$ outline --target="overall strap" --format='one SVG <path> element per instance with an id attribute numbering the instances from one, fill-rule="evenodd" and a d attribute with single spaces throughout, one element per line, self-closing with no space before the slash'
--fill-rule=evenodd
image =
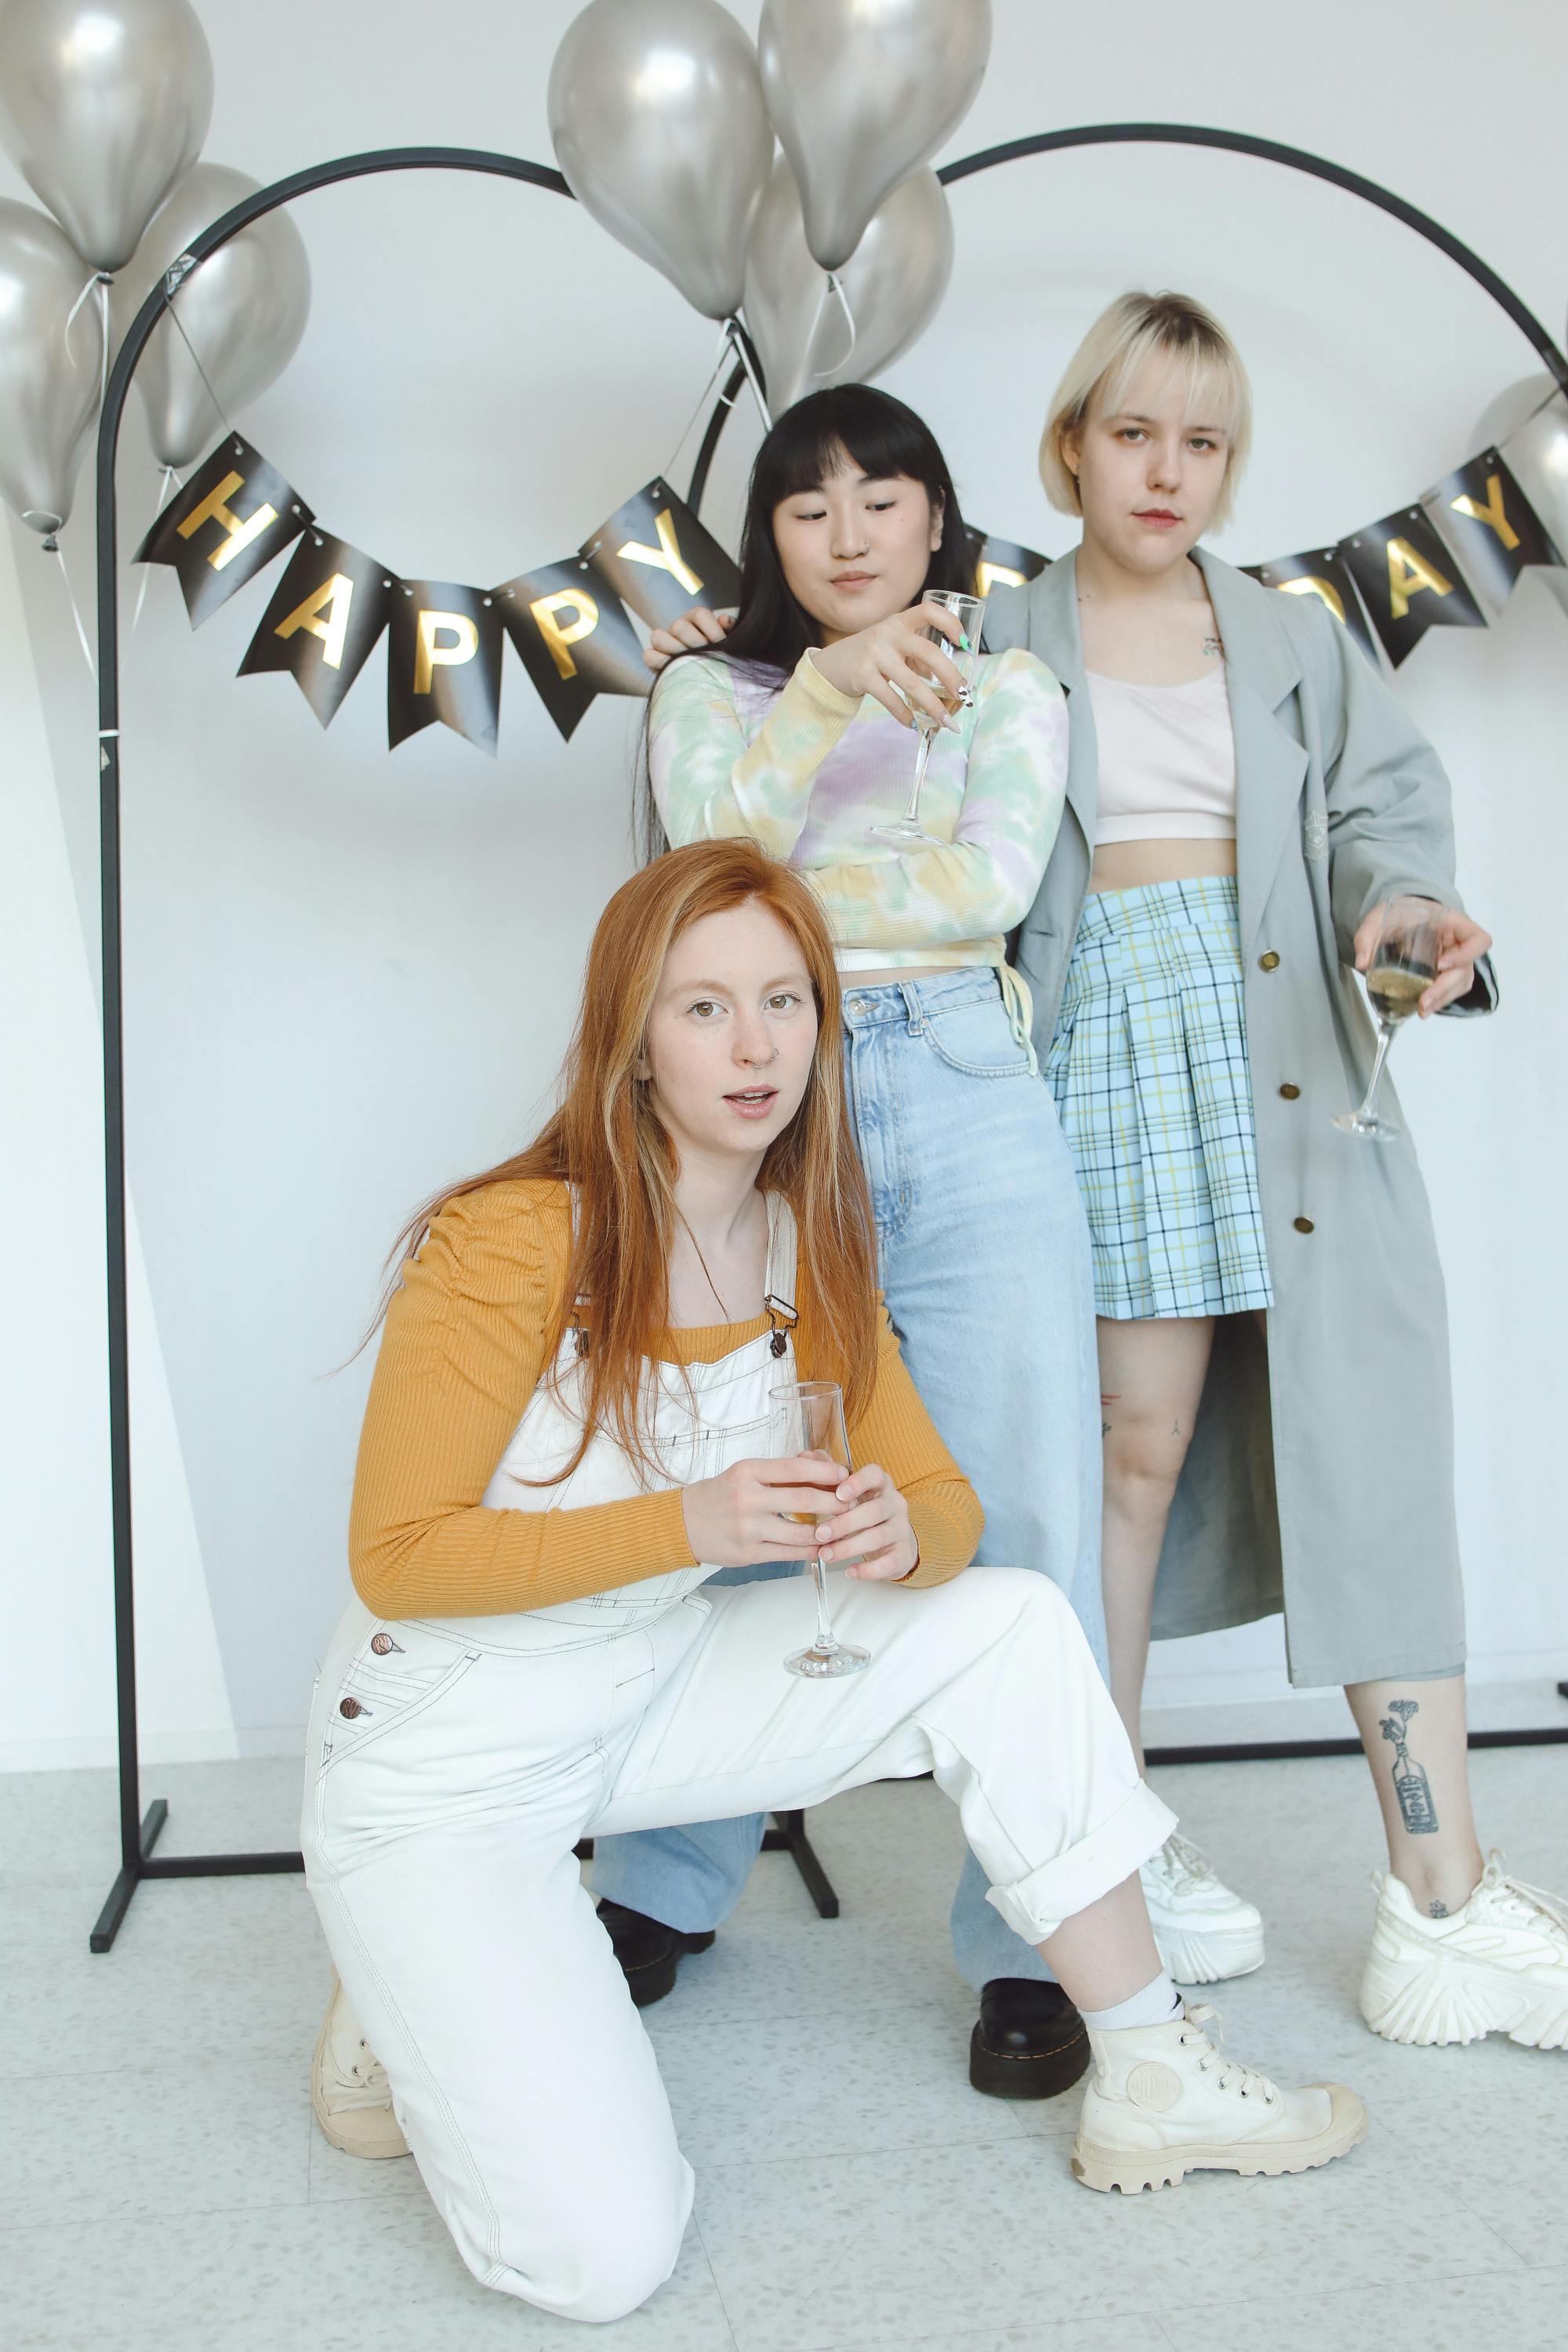
<path id="1" fill-rule="evenodd" d="M 772 1329 L 771 1349 L 774 1358 L 783 1356 L 798 1318 L 795 1301 L 797 1265 L 797 1234 L 792 1210 L 783 1195 L 773 1192 L 766 1196 L 769 1239 L 764 1281 L 764 1304 Z"/>

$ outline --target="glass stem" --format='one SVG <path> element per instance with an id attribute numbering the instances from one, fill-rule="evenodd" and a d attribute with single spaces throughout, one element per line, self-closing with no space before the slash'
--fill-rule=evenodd
<path id="1" fill-rule="evenodd" d="M 1378 1045 L 1365 1097 L 1357 1114 L 1358 1118 L 1367 1119 L 1373 1116 L 1373 1108 L 1386 1056 L 1395 1033 L 1395 1024 L 1380 1018 L 1378 1024 Z"/>
<path id="2" fill-rule="evenodd" d="M 839 1646 L 831 1627 L 827 1607 L 825 1568 L 821 1558 L 818 1554 L 813 1560 L 817 1609 L 817 1633 L 815 1646 L 819 1654 L 829 1654 L 837 1651 Z"/>
<path id="3" fill-rule="evenodd" d="M 906 817 L 908 824 L 918 824 L 920 802 L 934 730 L 930 725 L 921 725 L 917 722 L 919 740 L 911 793 Z"/>

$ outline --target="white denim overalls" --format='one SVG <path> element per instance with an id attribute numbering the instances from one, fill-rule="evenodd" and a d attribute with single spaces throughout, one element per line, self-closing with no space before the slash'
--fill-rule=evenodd
<path id="1" fill-rule="evenodd" d="M 389 2074 L 398 2119 L 464 2261 L 481 2282 L 555 2313 L 607 2320 L 636 2307 L 674 2268 L 693 2194 L 651 2048 L 573 1853 L 580 1838 L 805 1805 L 872 1780 L 931 1772 L 954 1799 L 1007 1924 L 1034 1941 L 1124 1878 L 1164 1840 L 1173 1819 L 1140 1780 L 1122 1729 L 1067 1601 L 1047 1579 L 1008 1568 L 978 1568 L 928 1591 L 835 1579 L 835 1625 L 874 1654 L 868 1673 L 822 1685 L 785 1673 L 782 1659 L 810 1636 L 815 1611 L 805 1578 L 698 1590 L 714 1570 L 695 1565 L 520 1614 L 383 1621 L 352 1600 L 325 1656 L 311 1711 L 301 1837 L 309 1885 L 350 2003 Z M 649 1367 L 650 1438 L 672 1486 L 770 1452 L 771 1388 L 794 1377 L 795 1230 L 787 1207 L 769 1198 L 769 1329 L 713 1364 Z M 579 1507 L 647 1492 L 655 1482 L 603 1431 L 561 1486 L 526 1486 L 570 1459 L 584 1367 L 569 1330 L 551 1381 L 542 1380 L 482 1497 L 491 1508 Z"/>

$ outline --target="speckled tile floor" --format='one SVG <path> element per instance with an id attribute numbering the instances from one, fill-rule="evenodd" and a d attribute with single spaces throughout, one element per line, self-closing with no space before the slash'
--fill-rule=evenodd
<path id="1" fill-rule="evenodd" d="M 819 1922 L 787 1856 L 765 1856 L 733 1921 L 647 2020 L 700 2186 L 696 2217 L 675 2279 L 642 2311 L 591 2340 L 668 2352 L 1338 2352 L 1393 2342 L 1431 2352 L 1556 2352 L 1568 2338 L 1568 2053 L 1529 2053 L 1496 2040 L 1464 2051 L 1401 2051 L 1367 2035 L 1353 2009 L 1375 1857 L 1373 1801 L 1360 1763 L 1334 1759 L 1182 1769 L 1160 1780 L 1187 1827 L 1267 1912 L 1271 1958 L 1259 1974 L 1220 1990 L 1228 2042 L 1249 2059 L 1299 2080 L 1336 2074 L 1362 2089 L 1373 2116 L 1368 2142 L 1328 2171 L 1279 2182 L 1198 2177 L 1178 2190 L 1123 2202 L 1082 2192 L 1066 2168 L 1076 2099 L 1025 2107 L 979 2099 L 963 2074 L 972 2001 L 950 1967 L 944 1921 L 960 1846 L 952 1811 L 930 1784 L 870 1788 L 813 1815 L 812 1833 L 845 1901 L 840 1921 Z M 0 2338 L 8 2352 L 465 2352 L 492 2342 L 527 2352 L 587 2340 L 581 2330 L 480 2290 L 463 2269 L 410 2163 L 363 2167 L 328 2149 L 312 2128 L 305 2077 L 328 1975 L 310 1902 L 299 1877 L 157 1882 L 141 1890 L 111 1955 L 89 1957 L 86 1937 L 114 1872 L 114 1799 L 110 1775 L 85 1771 L 0 1778 Z M 166 1850 L 291 1843 L 298 1769 L 272 1761 L 159 1769 L 147 1788 L 171 1800 Z M 1503 1843 L 1521 1875 L 1568 1891 L 1568 1749 L 1482 1751 L 1473 1759 L 1483 1842 Z"/>

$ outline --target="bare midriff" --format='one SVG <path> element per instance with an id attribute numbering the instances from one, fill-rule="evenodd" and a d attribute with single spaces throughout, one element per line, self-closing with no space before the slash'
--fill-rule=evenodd
<path id="1" fill-rule="evenodd" d="M 909 966 L 893 969 L 857 970 L 839 972 L 841 992 L 847 994 L 857 990 L 915 981 L 940 976 L 961 967 L 933 965 L 930 966 Z"/>
<path id="2" fill-rule="evenodd" d="M 1235 839 L 1180 837 L 1101 844 L 1095 851 L 1089 887 L 1091 894 L 1123 891 L 1153 886 L 1163 882 L 1210 876 L 1235 876 L 1237 869 Z"/>

